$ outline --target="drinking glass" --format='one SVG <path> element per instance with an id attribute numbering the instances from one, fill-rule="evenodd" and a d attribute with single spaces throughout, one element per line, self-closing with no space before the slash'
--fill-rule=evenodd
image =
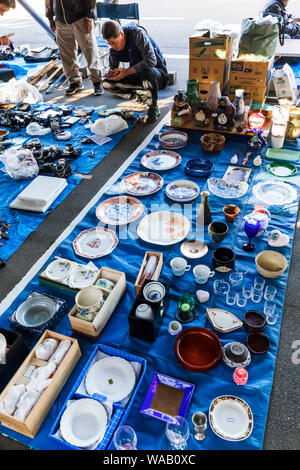
<path id="1" fill-rule="evenodd" d="M 273 313 L 269 313 L 267 316 L 267 323 L 270 325 L 275 325 L 277 321 L 279 315 L 278 314 L 275 310 Z"/>
<path id="2" fill-rule="evenodd" d="M 252 297 L 253 287 L 252 283 L 249 279 L 245 279 L 242 290 L 243 293 L 248 299 Z"/>
<path id="3" fill-rule="evenodd" d="M 214 289 L 214 293 L 217 295 L 226 295 L 230 288 L 230 287 L 229 283 L 223 280 L 216 280 L 213 285 Z"/>
<path id="4" fill-rule="evenodd" d="M 194 427 L 194 438 L 199 441 L 202 441 L 206 436 L 205 432 L 207 428 L 207 418 L 206 414 L 200 411 L 198 411 L 193 414 L 192 418 L 192 422 Z"/>
<path id="5" fill-rule="evenodd" d="M 226 304 L 229 305 L 234 305 L 236 302 L 237 296 L 237 292 L 235 290 L 231 289 L 230 289 L 226 295 Z"/>
<path id="6" fill-rule="evenodd" d="M 264 312 L 267 317 L 270 315 L 274 314 L 276 306 L 276 303 L 272 301 L 268 301 L 267 299 L 264 304 Z"/>
<path id="7" fill-rule="evenodd" d="M 185 450 L 187 447 L 187 441 L 189 437 L 190 433 L 188 422 L 187 423 L 186 419 L 180 416 L 175 417 L 176 422 L 169 422 L 167 423 L 165 432 L 170 444 L 170 450 Z"/>
<path id="8" fill-rule="evenodd" d="M 264 278 L 260 276 L 256 276 L 254 279 L 254 289 L 256 289 L 262 291 L 263 291 L 265 284 L 265 280 Z"/>
<path id="9" fill-rule="evenodd" d="M 264 295 L 264 299 L 266 300 L 270 300 L 270 301 L 274 300 L 275 296 L 277 292 L 277 290 L 274 286 L 268 285 L 265 290 Z"/>
<path id="10" fill-rule="evenodd" d="M 245 307 L 247 303 L 248 297 L 245 296 L 243 292 L 244 291 L 239 291 L 237 295 L 237 298 L 236 302 L 239 307 Z"/>
<path id="11" fill-rule="evenodd" d="M 125 425 L 123 425 L 118 428 L 115 433 L 113 439 L 114 445 L 117 450 L 137 450 L 136 447 L 137 441 L 137 437 L 133 428 L 129 426 Z"/>
<path id="12" fill-rule="evenodd" d="M 239 272 L 234 272 L 230 274 L 229 279 L 229 280 L 232 285 L 232 286 L 236 287 L 240 286 L 243 279 L 243 274 Z"/>
<path id="13" fill-rule="evenodd" d="M 252 295 L 251 298 L 254 303 L 259 303 L 261 301 L 263 294 L 263 290 L 259 289 L 258 289 L 254 287 L 252 291 Z"/>

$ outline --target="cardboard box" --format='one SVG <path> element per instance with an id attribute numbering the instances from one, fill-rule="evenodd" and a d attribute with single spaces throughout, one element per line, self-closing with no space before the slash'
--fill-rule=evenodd
<path id="1" fill-rule="evenodd" d="M 94 339 L 97 339 L 120 301 L 126 290 L 126 278 L 125 273 L 108 268 L 102 267 L 97 275 L 95 282 L 101 278 L 107 279 L 113 282 L 115 285 L 113 289 L 105 301 L 99 312 L 94 319 L 93 322 L 89 322 L 76 317 L 77 307 L 75 305 L 68 315 L 72 328 L 75 332 Z"/>
<path id="2" fill-rule="evenodd" d="M 214 38 L 205 37 L 199 32 L 197 32 L 189 38 L 189 52 L 190 58 L 204 61 L 209 60 L 221 60 L 228 59 L 232 55 L 233 47 L 233 42 L 232 38 L 226 35 Z"/>
<path id="3" fill-rule="evenodd" d="M 153 276 L 151 280 L 156 281 L 157 281 L 160 275 L 162 269 L 163 263 L 163 255 L 162 253 L 146 251 L 144 258 L 135 283 L 135 292 L 137 296 L 141 287 L 140 281 L 142 277 L 143 272 L 148 260 L 149 260 L 150 256 L 156 256 L 158 259 L 158 263 L 155 271 Z"/>
<path id="4" fill-rule="evenodd" d="M 215 60 L 207 61 L 195 59 L 190 59 L 189 64 L 189 79 L 197 79 L 199 83 L 205 84 L 209 84 L 213 81 L 218 81 L 222 84 L 229 80 L 229 62 L 226 60 Z"/>
<path id="5" fill-rule="evenodd" d="M 39 344 L 48 338 L 53 338 L 59 341 L 66 340 L 70 340 L 72 344 L 61 362 L 54 373 L 50 384 L 42 393 L 39 399 L 33 407 L 24 421 L 20 421 L 13 416 L 0 412 L 0 420 L 2 425 L 29 437 L 34 438 L 50 409 L 73 370 L 81 355 L 80 349 L 76 339 L 48 330 L 47 329 L 43 335 L 32 350 L 3 391 L 0 396 L 0 403 L 6 395 L 9 389 L 14 385 L 23 383 L 26 384 L 31 380 L 24 376 L 30 365 L 44 366 L 48 363 L 35 357 L 35 352 Z"/>
<path id="6" fill-rule="evenodd" d="M 265 87 L 270 79 L 273 60 L 265 61 L 251 61 L 235 59 L 231 61 L 230 78 L 230 84 L 235 84 L 242 88 L 245 86 L 256 86 Z"/>
<path id="7" fill-rule="evenodd" d="M 256 86 L 252 85 L 254 86 L 247 86 L 243 87 L 244 91 L 244 99 L 249 100 L 247 99 L 251 99 L 254 101 L 262 102 L 264 99 L 267 92 L 267 87 L 265 86 L 259 87 L 261 86 Z M 235 90 L 239 88 L 240 88 L 240 86 L 230 83 L 229 88 L 229 99 L 234 102 L 235 96 Z"/>

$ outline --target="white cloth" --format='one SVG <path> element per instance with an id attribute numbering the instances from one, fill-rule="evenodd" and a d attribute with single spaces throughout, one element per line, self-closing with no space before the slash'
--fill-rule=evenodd
<path id="1" fill-rule="evenodd" d="M 50 357 L 54 352 L 58 345 L 58 341 L 52 338 L 48 338 L 42 342 L 37 348 L 35 354 L 37 358 L 46 361 L 48 361 Z"/>
<path id="2" fill-rule="evenodd" d="M 14 386 L 10 388 L 7 394 L 3 399 L 1 402 L 0 407 L 3 412 L 10 415 L 13 414 L 16 409 L 18 403 L 21 396 L 26 392 L 25 386 L 24 384 L 20 384 Z"/>
<path id="3" fill-rule="evenodd" d="M 69 349 L 71 346 L 71 341 L 69 340 L 62 340 L 59 345 L 58 347 L 50 358 L 51 363 L 52 362 L 58 366 L 61 362 Z"/>
<path id="4" fill-rule="evenodd" d="M 40 393 L 34 390 L 30 390 L 21 396 L 21 397 L 18 404 L 17 409 L 14 414 L 14 417 L 22 421 L 24 421 L 35 404 L 39 398 L 40 397 Z"/>
<path id="5" fill-rule="evenodd" d="M 90 129 L 92 133 L 103 136 L 108 136 L 116 133 L 128 128 L 128 125 L 126 121 L 119 116 L 115 115 L 112 115 L 105 118 L 100 118 L 96 120 L 93 124 Z"/>
<path id="6" fill-rule="evenodd" d="M 34 391 L 42 389 L 42 391 L 45 387 L 44 386 L 44 382 L 55 372 L 56 368 L 56 364 L 50 361 L 47 365 L 40 367 L 37 368 L 32 375 L 31 381 L 26 385 L 26 389 Z"/>

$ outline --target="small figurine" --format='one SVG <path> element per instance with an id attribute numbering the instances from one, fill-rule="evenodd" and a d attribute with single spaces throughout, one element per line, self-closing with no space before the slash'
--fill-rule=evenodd
<path id="1" fill-rule="evenodd" d="M 186 95 L 183 90 L 179 90 L 177 94 L 174 97 L 174 101 L 171 112 L 171 125 L 175 127 L 181 127 L 185 125 L 192 117 L 192 111 L 191 107 L 188 103 Z"/>
<path id="2" fill-rule="evenodd" d="M 206 101 L 202 100 L 201 100 L 199 104 L 195 113 L 195 123 L 200 127 L 208 127 L 209 125 L 210 120 L 211 110 L 209 106 Z"/>
<path id="3" fill-rule="evenodd" d="M 215 113 L 212 114 L 214 122 L 214 126 L 216 130 L 226 130 L 231 131 L 233 128 L 235 123 L 234 118 L 236 113 L 235 106 L 231 102 L 227 96 L 222 96 L 218 101 L 218 106 Z"/>
<path id="4" fill-rule="evenodd" d="M 250 153 L 252 157 L 256 157 L 257 155 L 261 155 L 261 152 L 262 148 L 266 146 L 266 141 L 262 135 L 263 131 L 257 128 L 250 130 L 245 133 L 245 136 L 247 148 L 247 152 L 249 152 Z"/>
<path id="5" fill-rule="evenodd" d="M 237 154 L 234 154 L 231 159 L 230 162 L 233 164 L 237 164 L 238 162 L 238 158 Z"/>

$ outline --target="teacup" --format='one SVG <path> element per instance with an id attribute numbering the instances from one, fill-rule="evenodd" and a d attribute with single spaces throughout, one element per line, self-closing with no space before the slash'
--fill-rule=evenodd
<path id="1" fill-rule="evenodd" d="M 102 306 L 104 302 L 103 294 L 102 290 L 95 286 L 91 286 L 83 289 L 78 292 L 75 298 L 77 308 L 77 312 L 82 316 L 86 315 L 95 314 L 99 311 Z"/>
<path id="2" fill-rule="evenodd" d="M 182 276 L 185 272 L 190 270 L 191 266 L 192 265 L 188 265 L 186 260 L 184 258 L 180 257 L 175 257 L 177 258 L 173 258 L 170 263 L 172 270 L 173 274 L 176 276 Z"/>
<path id="3" fill-rule="evenodd" d="M 213 242 L 218 243 L 222 242 L 227 235 L 228 231 L 228 226 L 226 223 L 217 221 L 209 224 L 208 228 L 208 232 Z"/>
<path id="4" fill-rule="evenodd" d="M 168 326 L 168 332 L 173 336 L 178 335 L 182 330 L 182 326 L 180 322 L 176 321 L 171 321 Z"/>
<path id="5" fill-rule="evenodd" d="M 112 291 L 114 287 L 114 283 L 107 279 L 101 278 L 96 281 L 95 286 L 99 288 L 108 294 Z"/>
<path id="6" fill-rule="evenodd" d="M 135 311 L 135 315 L 137 318 L 149 320 L 153 320 L 154 318 L 154 313 L 152 309 L 148 304 L 143 303 L 138 305 Z"/>
<path id="7" fill-rule="evenodd" d="M 226 222 L 231 223 L 232 223 L 236 220 L 239 213 L 239 207 L 235 205 L 230 204 L 222 208 L 225 216 Z"/>
<path id="8" fill-rule="evenodd" d="M 198 265 L 194 267 L 193 272 L 195 279 L 196 282 L 200 284 L 203 284 L 207 282 L 209 278 L 214 276 L 215 272 L 210 270 L 210 269 L 208 266 L 204 265 Z"/>
<path id="9" fill-rule="evenodd" d="M 144 298 L 149 302 L 154 303 L 162 302 L 161 301 L 164 297 L 166 292 L 165 287 L 160 282 L 155 281 L 148 283 L 143 289 L 143 294 Z"/>

